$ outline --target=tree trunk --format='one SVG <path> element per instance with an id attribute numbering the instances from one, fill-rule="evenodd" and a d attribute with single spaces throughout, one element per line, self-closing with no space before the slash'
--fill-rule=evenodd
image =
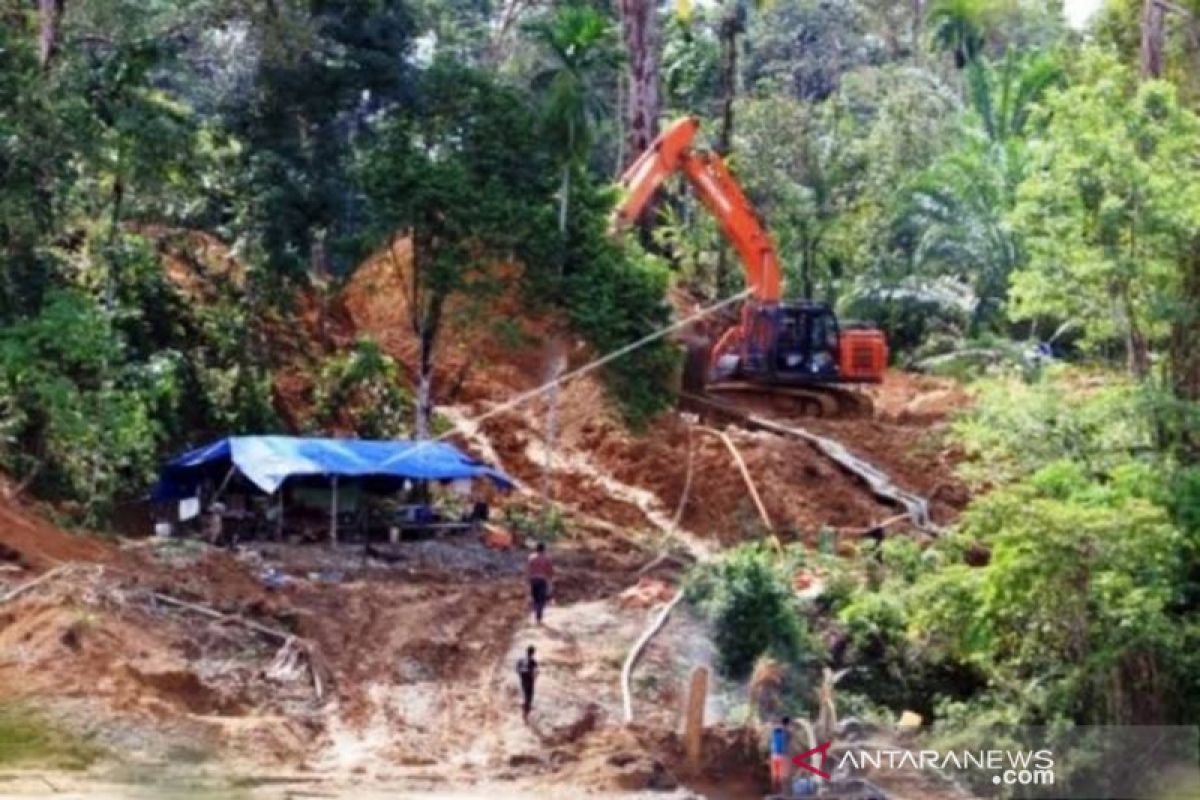
<path id="1" fill-rule="evenodd" d="M 651 0 L 621 0 L 620 7 L 622 18 L 624 40 L 628 58 L 628 92 L 625 110 L 626 142 L 626 166 L 648 148 L 658 133 L 658 120 L 661 109 L 659 86 L 659 39 L 656 3 Z"/>
<path id="2" fill-rule="evenodd" d="M 1181 266 L 1183 273 L 1182 277 L 1181 308 L 1172 323 L 1169 364 L 1171 388 L 1176 398 L 1188 404 L 1200 402 L 1200 235 L 1192 239 L 1189 250 Z M 1184 420 L 1181 433 L 1181 449 L 1183 456 L 1191 463 L 1200 462 L 1200 432 Z"/>
<path id="3" fill-rule="evenodd" d="M 741 32 L 741 21 L 735 4 L 722 18 L 719 31 L 721 47 L 720 82 L 721 123 L 715 150 L 723 157 L 727 157 L 731 149 L 734 126 L 734 104 L 737 88 L 737 57 L 738 37 Z"/>
<path id="4" fill-rule="evenodd" d="M 318 302 L 318 334 L 321 343 L 327 350 L 331 344 L 328 329 L 328 312 L 331 278 L 326 256 L 324 242 L 325 236 L 323 231 L 317 231 L 313 235 L 310 245 L 310 281 L 316 290 Z"/>
<path id="5" fill-rule="evenodd" d="M 64 0 L 39 0 L 39 20 L 40 24 L 39 43 L 39 65 L 42 70 L 47 70 L 50 66 L 57 48 L 59 27 L 64 7 Z"/>
<path id="6" fill-rule="evenodd" d="M 433 409 L 432 398 L 433 352 L 437 328 L 427 323 L 423 327 L 420 339 L 415 429 L 414 438 L 420 442 L 430 437 L 431 421 Z"/>
<path id="7" fill-rule="evenodd" d="M 1137 322 L 1130 295 L 1128 285 L 1121 287 L 1120 301 L 1124 318 L 1124 324 L 1126 343 L 1127 365 L 1131 374 L 1140 380 L 1146 378 L 1149 373 L 1149 364 L 1148 343 Z"/>
<path id="8" fill-rule="evenodd" d="M 123 204 L 125 193 L 125 185 L 121 171 L 123 167 L 123 156 L 118 151 L 118 159 L 111 194 L 110 226 L 108 236 L 107 272 L 104 295 L 105 310 L 111 313 L 116 307 L 119 278 L 116 254 L 116 247 L 119 236 L 123 212 Z"/>
<path id="9" fill-rule="evenodd" d="M 719 32 L 721 48 L 720 83 L 721 107 L 721 122 L 715 149 L 724 159 L 731 152 L 734 129 L 734 106 L 737 88 L 737 57 L 738 37 L 742 27 L 738 7 L 735 2 L 722 17 Z M 722 237 L 719 248 L 715 280 L 717 296 L 724 296 L 730 287 L 728 245 Z"/>
<path id="10" fill-rule="evenodd" d="M 562 168 L 562 174 L 559 198 L 559 231 L 565 235 L 567 228 L 570 188 L 570 178 L 571 166 L 569 163 L 565 163 Z M 560 275 L 562 270 L 560 265 Z"/>
<path id="11" fill-rule="evenodd" d="M 912 56 L 915 62 L 919 67 L 923 64 L 924 49 L 922 45 L 922 36 L 924 28 L 924 20 L 925 0 L 912 0 Z"/>
<path id="12" fill-rule="evenodd" d="M 809 299 L 813 298 L 815 289 L 814 282 L 815 267 L 816 263 L 817 243 L 815 237 L 806 237 L 802 253 L 802 264 L 801 287 L 804 298 Z"/>
<path id="13" fill-rule="evenodd" d="M 428 259 L 434 245 L 431 240 L 421 236 L 415 230 L 412 235 L 412 277 L 409 295 L 410 313 L 410 323 L 419 343 L 415 413 L 414 439 L 424 440 L 430 437 L 432 415 L 434 406 L 432 389 L 436 346 L 446 297 L 445 293 L 427 285 L 430 279 Z"/>
<path id="14" fill-rule="evenodd" d="M 1144 0 L 1141 22 L 1141 38 L 1140 71 L 1142 80 L 1160 79 L 1163 71 L 1163 53 L 1165 33 L 1165 10 L 1160 0 Z"/>
<path id="15" fill-rule="evenodd" d="M 627 166 L 649 148 L 659 131 L 658 123 L 661 110 L 661 101 L 659 81 L 659 40 L 657 3 L 652 0 L 620 0 L 620 8 L 624 41 L 628 58 L 627 91 L 624 113 L 623 167 Z M 641 213 L 641 237 L 644 244 L 651 245 L 649 222 L 655 218 L 654 205 L 651 201 Z"/>

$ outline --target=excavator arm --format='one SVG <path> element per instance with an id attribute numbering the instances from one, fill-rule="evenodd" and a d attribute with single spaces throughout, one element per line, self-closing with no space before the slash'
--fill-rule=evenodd
<path id="1" fill-rule="evenodd" d="M 691 148 L 700 123 L 695 118 L 685 117 L 670 125 L 627 170 L 620 180 L 625 196 L 615 212 L 614 227 L 620 229 L 628 226 L 639 216 L 664 181 L 673 174 L 680 173 L 688 180 L 700 199 L 717 220 L 726 236 L 737 251 L 745 271 L 747 282 L 756 300 L 765 303 L 779 302 L 782 289 L 782 276 L 774 243 L 759 221 L 751 205 L 719 155 Z"/>

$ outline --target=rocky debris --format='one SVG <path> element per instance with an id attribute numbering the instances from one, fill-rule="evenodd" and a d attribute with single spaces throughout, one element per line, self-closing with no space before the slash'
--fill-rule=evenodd
<path id="1" fill-rule="evenodd" d="M 603 716 L 600 707 L 594 703 L 589 703 L 582 707 L 563 704 L 557 704 L 547 709 L 539 709 L 537 720 L 537 731 L 547 741 L 557 745 L 573 743 L 597 728 Z"/>
<path id="2" fill-rule="evenodd" d="M 677 591 L 673 585 L 660 579 L 645 577 L 641 577 L 636 584 L 623 591 L 618 597 L 618 603 L 625 608 L 649 608 L 669 602 L 673 599 Z"/>
<path id="3" fill-rule="evenodd" d="M 670 791 L 677 788 L 679 782 L 661 762 L 644 753 L 632 753 L 624 752 L 609 756 L 607 762 L 614 770 L 611 776 L 611 782 L 614 787 L 627 791 L 654 790 Z"/>

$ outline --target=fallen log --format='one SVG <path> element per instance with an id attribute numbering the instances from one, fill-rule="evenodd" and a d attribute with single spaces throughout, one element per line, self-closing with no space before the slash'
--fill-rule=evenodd
<path id="1" fill-rule="evenodd" d="M 0 598 L 0 604 L 5 604 L 15 599 L 28 591 L 53 579 L 61 576 L 73 571 L 76 565 L 72 564 L 65 564 L 54 568 L 44 573 L 40 576 L 11 590 Z"/>
<path id="2" fill-rule="evenodd" d="M 233 623 L 266 637 L 282 642 L 282 646 L 268 671 L 282 674 L 289 669 L 297 669 L 299 660 L 303 656 L 311 676 L 315 696 L 318 701 L 324 699 L 326 686 L 331 683 L 331 672 L 315 644 L 305 639 L 237 615 L 226 614 L 210 607 L 182 600 L 160 592 L 153 592 L 149 595 L 156 601 L 197 613 L 223 623 Z"/>
<path id="3" fill-rule="evenodd" d="M 186 601 L 158 592 L 152 592 L 150 596 L 157 601 L 197 613 L 219 621 L 235 623 L 260 634 L 287 643 L 285 642 L 294 635 L 288 633 L 239 616 L 225 613 L 209 607 Z"/>

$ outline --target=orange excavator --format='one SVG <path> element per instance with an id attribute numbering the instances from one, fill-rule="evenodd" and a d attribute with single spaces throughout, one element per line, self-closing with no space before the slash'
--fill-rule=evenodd
<path id="1" fill-rule="evenodd" d="M 869 400 L 851 385 L 881 382 L 888 360 L 887 344 L 881 331 L 867 326 L 841 326 L 833 310 L 821 301 L 782 301 L 783 277 L 774 243 L 720 155 L 692 147 L 700 123 L 687 116 L 669 126 L 621 177 L 625 197 L 614 213 L 613 226 L 617 231 L 634 223 L 666 178 L 680 172 L 716 219 L 740 257 L 750 295 L 741 310 L 740 322 L 724 332 L 712 346 L 706 341 L 692 343 L 684 375 L 685 393 L 732 396 L 754 400 L 768 395 L 774 408 L 817 416 L 859 415 L 870 409 Z"/>

